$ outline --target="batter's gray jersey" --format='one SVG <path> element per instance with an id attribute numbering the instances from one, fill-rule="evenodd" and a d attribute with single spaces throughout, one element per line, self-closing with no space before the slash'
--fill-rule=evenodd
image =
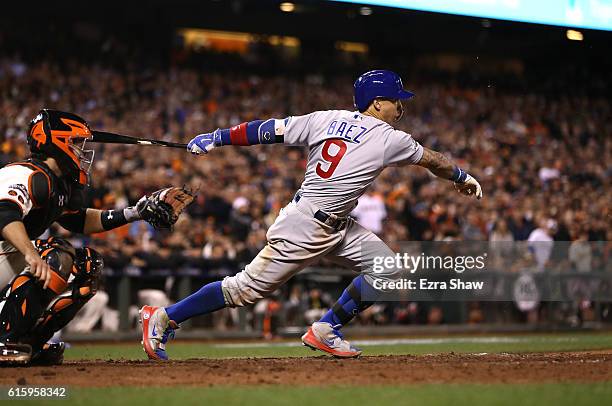
<path id="1" fill-rule="evenodd" d="M 351 212 L 359 198 L 385 167 L 418 163 L 422 156 L 424 148 L 408 134 L 394 128 L 381 120 L 355 112 L 343 110 L 316 111 L 303 116 L 294 116 L 287 119 L 284 131 L 284 144 L 308 146 L 310 149 L 305 177 L 300 189 L 302 195 L 325 212 L 343 216 Z"/>
<path id="2" fill-rule="evenodd" d="M 295 274 L 318 259 L 325 258 L 337 264 L 362 273 L 367 282 L 372 285 L 374 278 L 369 261 L 375 256 L 392 256 L 393 252 L 371 231 L 358 224 L 352 217 L 348 217 L 345 228 L 337 230 L 316 219 L 315 214 L 318 210 L 344 217 L 355 207 L 357 200 L 386 166 L 417 163 L 422 157 L 423 147 L 408 134 L 394 129 L 383 121 L 355 112 L 334 110 L 315 112 L 307 115 L 274 121 L 276 135 L 284 134 L 284 144 L 308 146 L 310 150 L 305 178 L 300 190 L 302 198 L 291 202 L 283 209 L 267 233 L 268 243 L 244 270 L 223 280 L 222 288 L 227 306 L 240 306 L 252 303 L 270 294 Z M 376 274 L 377 278 L 393 278 L 393 272 L 386 274 Z M 374 245 L 363 243 L 376 243 L 375 253 L 370 251 Z"/>

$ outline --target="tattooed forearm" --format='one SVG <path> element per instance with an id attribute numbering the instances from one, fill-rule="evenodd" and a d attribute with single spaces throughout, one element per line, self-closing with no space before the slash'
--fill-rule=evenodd
<path id="1" fill-rule="evenodd" d="M 431 150 L 427 148 L 424 148 L 423 156 L 417 165 L 424 167 L 428 169 L 435 175 L 442 178 L 449 180 L 453 178 L 454 170 L 455 166 L 452 161 L 442 154 L 436 151 Z"/>

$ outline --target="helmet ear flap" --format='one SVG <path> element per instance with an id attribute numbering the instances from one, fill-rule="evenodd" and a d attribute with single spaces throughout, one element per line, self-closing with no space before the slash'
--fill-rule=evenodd
<path id="1" fill-rule="evenodd" d="M 33 154 L 44 154 L 45 146 L 51 141 L 50 139 L 51 135 L 48 120 L 48 114 L 46 110 L 41 110 L 37 116 L 31 120 L 28 131 L 27 142 Z"/>

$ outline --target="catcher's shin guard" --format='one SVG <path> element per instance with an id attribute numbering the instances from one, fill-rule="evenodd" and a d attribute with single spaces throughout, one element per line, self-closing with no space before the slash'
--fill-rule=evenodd
<path id="1" fill-rule="evenodd" d="M 39 322 L 34 327 L 31 331 L 22 338 L 23 342 L 30 343 L 35 351 L 39 351 L 50 338 L 58 331 L 69 323 L 83 306 L 93 295 L 91 292 L 81 297 L 78 286 L 72 286 L 72 288 L 55 298 L 48 306 Z"/>
<path id="2" fill-rule="evenodd" d="M 103 264 L 102 256 L 96 251 L 87 247 L 78 249 L 76 251 L 73 269 L 74 278 L 65 292 L 57 296 L 48 306 L 39 322 L 23 341 L 31 344 L 35 351 L 40 349 L 53 335 L 57 331 L 64 327 L 73 319 L 76 314 L 96 293 Z"/>
<path id="3" fill-rule="evenodd" d="M 23 342 L 23 338 L 29 333 L 36 324 L 47 306 L 55 297 L 66 289 L 71 270 L 73 266 L 74 250 L 68 241 L 60 239 L 50 238 L 46 240 L 36 240 L 35 245 L 41 256 L 49 265 L 51 269 L 51 279 L 47 289 L 43 289 L 43 284 L 27 271 L 16 276 L 3 291 L 0 306 L 0 342 L 9 343 Z"/>
<path id="4" fill-rule="evenodd" d="M 43 290 L 42 285 L 34 276 L 28 273 L 24 273 L 15 277 L 3 291 L 0 314 L 0 342 L 5 343 L 14 343 L 19 342 L 24 335 L 33 328 L 42 314 L 46 306 L 50 300 L 49 294 Z"/>
<path id="5" fill-rule="evenodd" d="M 47 289 L 43 289 L 43 283 L 27 271 L 16 276 L 1 293 L 0 310 L 0 364 L 26 364 L 30 362 L 39 354 L 43 344 L 38 344 L 40 340 L 32 340 L 32 333 L 49 303 L 59 294 L 66 290 L 67 280 L 71 273 L 75 251 L 67 241 L 51 238 L 47 240 L 36 240 L 35 245 L 41 256 L 51 267 L 51 279 Z M 54 351 L 55 360 L 61 362 L 61 355 L 58 351 Z M 35 342 L 37 346 L 33 348 L 32 342 Z"/>

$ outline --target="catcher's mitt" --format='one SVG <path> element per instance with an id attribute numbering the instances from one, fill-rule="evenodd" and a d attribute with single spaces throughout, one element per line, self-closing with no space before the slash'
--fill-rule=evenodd
<path id="1" fill-rule="evenodd" d="M 149 223 L 156 229 L 169 229 L 175 224 L 183 210 L 193 201 L 195 194 L 192 190 L 186 188 L 170 187 L 171 188 L 162 189 L 140 199 L 136 205 L 136 208 L 141 218 Z"/>

